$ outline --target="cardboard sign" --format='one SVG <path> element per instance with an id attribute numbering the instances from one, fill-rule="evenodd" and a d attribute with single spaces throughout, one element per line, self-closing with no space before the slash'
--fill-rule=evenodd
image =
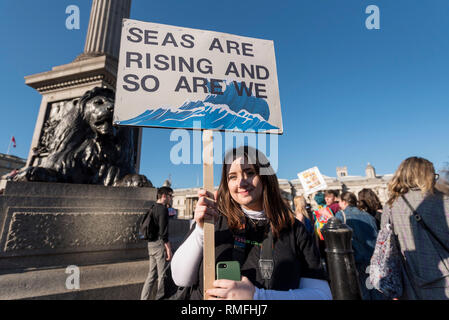
<path id="1" fill-rule="evenodd" d="M 306 195 L 317 191 L 322 190 L 327 188 L 327 185 L 323 177 L 320 173 L 318 167 L 314 167 L 297 174 L 302 185 Z"/>
<path id="2" fill-rule="evenodd" d="M 282 134 L 283 130 L 274 47 L 273 41 L 250 38 L 228 34 L 124 19 L 122 30 L 114 116 L 114 124 L 121 125 L 167 128 L 201 129 L 243 132 L 258 132 Z"/>

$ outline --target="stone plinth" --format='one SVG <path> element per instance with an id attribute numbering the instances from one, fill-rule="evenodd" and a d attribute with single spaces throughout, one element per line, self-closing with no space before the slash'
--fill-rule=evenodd
<path id="1" fill-rule="evenodd" d="M 107 87 L 115 89 L 116 77 L 118 65 L 117 59 L 106 56 L 93 57 L 87 60 L 76 61 L 68 64 L 53 67 L 52 70 L 28 76 L 25 77 L 25 83 L 43 94 L 53 93 L 66 90 L 67 88 L 74 89 L 80 89 L 75 94 L 71 94 L 67 98 L 61 97 L 59 100 L 69 99 L 73 97 L 81 96 L 84 92 L 96 86 L 103 87 Z"/>
<path id="2" fill-rule="evenodd" d="M 0 299 L 51 298 L 58 299 L 62 298 L 73 299 L 83 298 L 96 299 L 139 299 L 140 291 L 148 271 L 148 261 L 147 242 L 138 239 L 138 226 L 141 219 L 156 198 L 156 188 L 121 188 L 90 185 L 26 182 L 7 182 L 4 195 L 0 197 L 0 265 Z M 65 279 L 69 276 L 63 272 L 70 265 L 78 266 L 86 279 L 91 278 L 97 280 L 85 282 L 84 288 L 74 291 L 65 289 Z M 189 229 L 189 220 L 171 219 L 169 225 L 169 237 L 174 250 L 180 245 Z M 104 271 L 101 276 L 99 269 Z"/>

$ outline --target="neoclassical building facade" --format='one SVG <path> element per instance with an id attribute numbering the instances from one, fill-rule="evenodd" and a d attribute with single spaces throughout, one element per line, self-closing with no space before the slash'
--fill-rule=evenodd
<path id="1" fill-rule="evenodd" d="M 3 154 L 0 153 L 0 176 L 2 176 L 11 173 L 11 171 L 20 169 L 25 166 L 26 162 L 26 160 L 13 155 Z"/>
<path id="2" fill-rule="evenodd" d="M 377 175 L 373 166 L 368 163 L 365 172 L 365 176 L 354 176 L 348 175 L 347 167 L 337 167 L 336 172 L 336 177 L 323 176 L 327 185 L 327 189 L 338 190 L 339 192 L 346 191 L 352 192 L 357 195 L 359 191 L 365 188 L 371 189 L 376 193 L 383 204 L 387 201 L 388 197 L 387 186 L 393 174 Z M 178 211 L 178 218 L 183 219 L 189 219 L 193 218 L 193 213 L 197 200 L 197 192 L 200 188 L 187 188 L 183 189 L 174 189 L 173 208 Z M 283 196 L 288 200 L 293 208 L 293 200 L 295 196 L 302 195 L 306 197 L 307 201 L 311 204 L 312 208 L 318 207 L 314 200 L 315 193 L 305 195 L 304 190 L 298 178 L 292 180 L 284 179 L 278 179 L 280 188 Z"/>

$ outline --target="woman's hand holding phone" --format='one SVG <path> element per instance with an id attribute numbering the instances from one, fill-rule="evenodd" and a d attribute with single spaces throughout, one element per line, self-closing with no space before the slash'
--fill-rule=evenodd
<path id="1" fill-rule="evenodd" d="M 251 283 L 247 277 L 243 276 L 241 281 L 226 280 L 226 279 L 215 280 L 213 284 L 214 288 L 207 290 L 207 294 L 210 296 L 209 300 L 253 300 L 255 289 L 254 285 Z"/>

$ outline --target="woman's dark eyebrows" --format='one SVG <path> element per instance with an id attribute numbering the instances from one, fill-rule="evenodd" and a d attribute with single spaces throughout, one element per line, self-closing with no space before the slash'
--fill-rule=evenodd
<path id="1" fill-rule="evenodd" d="M 252 167 L 248 167 L 241 170 L 243 171 L 241 172 L 254 171 L 256 170 Z M 237 172 L 231 171 L 229 173 L 228 171 L 228 176 L 232 174 L 237 174 Z"/>

